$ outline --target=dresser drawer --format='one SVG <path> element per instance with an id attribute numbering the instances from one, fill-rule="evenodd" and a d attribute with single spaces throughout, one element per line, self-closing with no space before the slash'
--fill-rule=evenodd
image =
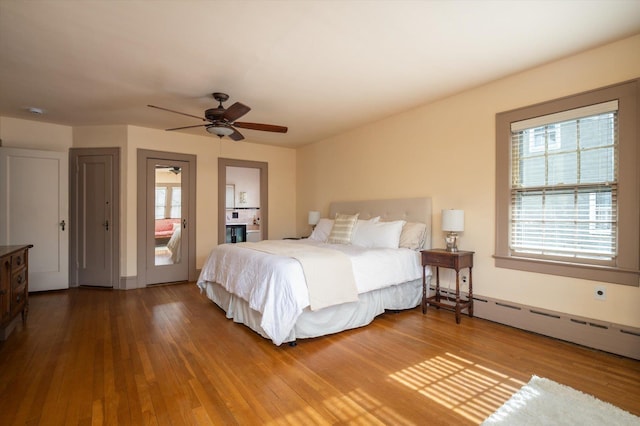
<path id="1" fill-rule="evenodd" d="M 28 299 L 28 250 L 34 246 L 33 245 L 0 245 L 0 341 L 6 340 L 14 328 L 14 320 L 20 313 L 24 323 L 27 319 L 29 302 Z"/>
<path id="2" fill-rule="evenodd" d="M 26 284 L 27 280 L 27 268 L 23 268 L 16 273 L 12 273 L 11 278 L 11 288 L 14 289 Z"/>
<path id="3" fill-rule="evenodd" d="M 23 309 L 28 296 L 26 283 L 21 286 L 17 288 L 15 288 L 12 292 L 11 309 L 12 315 Z"/>
<path id="4" fill-rule="evenodd" d="M 11 267 L 14 271 L 22 267 L 26 264 L 27 255 L 27 251 L 26 250 L 22 250 L 11 255 Z"/>

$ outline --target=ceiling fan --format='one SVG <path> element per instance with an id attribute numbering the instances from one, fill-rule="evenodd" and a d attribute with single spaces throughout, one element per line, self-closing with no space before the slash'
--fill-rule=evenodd
<path id="1" fill-rule="evenodd" d="M 287 127 L 275 125 L 246 122 L 239 122 L 235 121 L 250 111 L 251 108 L 237 101 L 227 109 L 223 107 L 222 103 L 228 100 L 229 96 L 224 93 L 216 92 L 212 94 L 215 100 L 219 102 L 218 107 L 207 109 L 204 113 L 204 117 L 201 117 L 153 105 L 146 105 L 150 107 L 195 118 L 200 120 L 210 122 L 207 124 L 202 124 L 166 129 L 168 131 L 172 131 L 198 127 L 205 127 L 208 132 L 221 138 L 227 136 L 233 140 L 238 141 L 245 138 L 236 128 L 240 128 L 263 131 L 285 133 L 289 130 Z"/>

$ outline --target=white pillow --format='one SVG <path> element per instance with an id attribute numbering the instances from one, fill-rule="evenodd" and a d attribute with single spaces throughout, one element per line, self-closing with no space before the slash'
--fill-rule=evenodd
<path id="1" fill-rule="evenodd" d="M 359 227 L 362 226 L 368 226 L 368 224 L 376 223 L 380 221 L 380 216 L 378 216 L 365 220 L 357 219 L 359 220 L 357 220 L 352 232 L 352 241 L 355 236 L 358 232 Z"/>
<path id="2" fill-rule="evenodd" d="M 341 214 L 337 213 L 331 231 L 327 240 L 328 243 L 333 244 L 350 244 L 353 231 L 359 214 L 351 215 Z"/>
<path id="3" fill-rule="evenodd" d="M 363 223 L 358 228 L 357 232 L 353 237 L 351 244 L 367 248 L 398 248 L 401 234 L 405 221 L 399 220 L 400 221 Z"/>
<path id="4" fill-rule="evenodd" d="M 414 250 L 422 249 L 424 247 L 424 243 L 426 236 L 426 224 L 422 223 L 416 223 L 408 222 L 403 226 L 400 238 L 399 247 Z"/>
<path id="5" fill-rule="evenodd" d="M 333 226 L 334 221 L 330 219 L 325 218 L 321 218 L 312 233 L 309 237 L 309 239 L 316 241 L 322 242 L 326 242 Z"/>

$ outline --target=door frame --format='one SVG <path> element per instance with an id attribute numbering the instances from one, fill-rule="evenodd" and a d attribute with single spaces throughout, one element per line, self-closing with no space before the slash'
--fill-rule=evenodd
<path id="1" fill-rule="evenodd" d="M 151 159 L 166 161 L 183 161 L 189 163 L 189 179 L 187 228 L 188 242 L 187 252 L 182 254 L 182 258 L 187 261 L 188 275 L 188 282 L 197 281 L 196 258 L 196 173 L 197 159 L 196 155 L 141 149 L 137 149 L 137 156 L 137 241 L 137 288 L 145 288 L 147 284 L 146 264 L 147 256 L 146 231 L 147 169 L 147 161 Z"/>
<path id="2" fill-rule="evenodd" d="M 261 239 L 268 240 L 268 163 L 255 161 L 224 158 L 218 157 L 218 244 L 225 244 L 226 228 L 226 167 L 257 168 L 260 170 L 260 219 Z"/>
<path id="3" fill-rule="evenodd" d="M 111 182 L 113 193 L 111 222 L 110 226 L 113 231 L 112 258 L 112 274 L 113 280 L 112 289 L 121 289 L 125 287 L 120 278 L 120 199 L 121 192 L 120 183 L 120 147 L 111 147 L 109 148 L 69 148 L 69 201 L 70 205 L 69 218 L 69 237 L 70 241 L 69 258 L 69 287 L 76 287 L 80 285 L 78 281 L 78 257 L 76 239 L 79 233 L 79 225 L 80 221 L 78 199 L 78 158 L 85 156 L 111 156 L 113 166 Z"/>

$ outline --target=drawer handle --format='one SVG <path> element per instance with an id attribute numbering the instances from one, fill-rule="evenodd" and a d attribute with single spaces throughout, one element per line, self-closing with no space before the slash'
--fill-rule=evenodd
<path id="1" fill-rule="evenodd" d="M 19 275 L 17 278 L 17 283 L 20 284 L 23 282 L 23 278 L 24 279 L 22 275 Z"/>
<path id="2" fill-rule="evenodd" d="M 0 289 L 0 295 L 2 295 L 6 294 L 6 290 L 2 289 Z"/>
<path id="3" fill-rule="evenodd" d="M 21 300 L 21 295 L 17 295 L 16 297 L 16 301 L 18 304 Z"/>
<path id="4" fill-rule="evenodd" d="M 16 262 L 16 263 L 18 266 L 22 264 L 22 259 L 21 257 L 17 257 Z"/>

